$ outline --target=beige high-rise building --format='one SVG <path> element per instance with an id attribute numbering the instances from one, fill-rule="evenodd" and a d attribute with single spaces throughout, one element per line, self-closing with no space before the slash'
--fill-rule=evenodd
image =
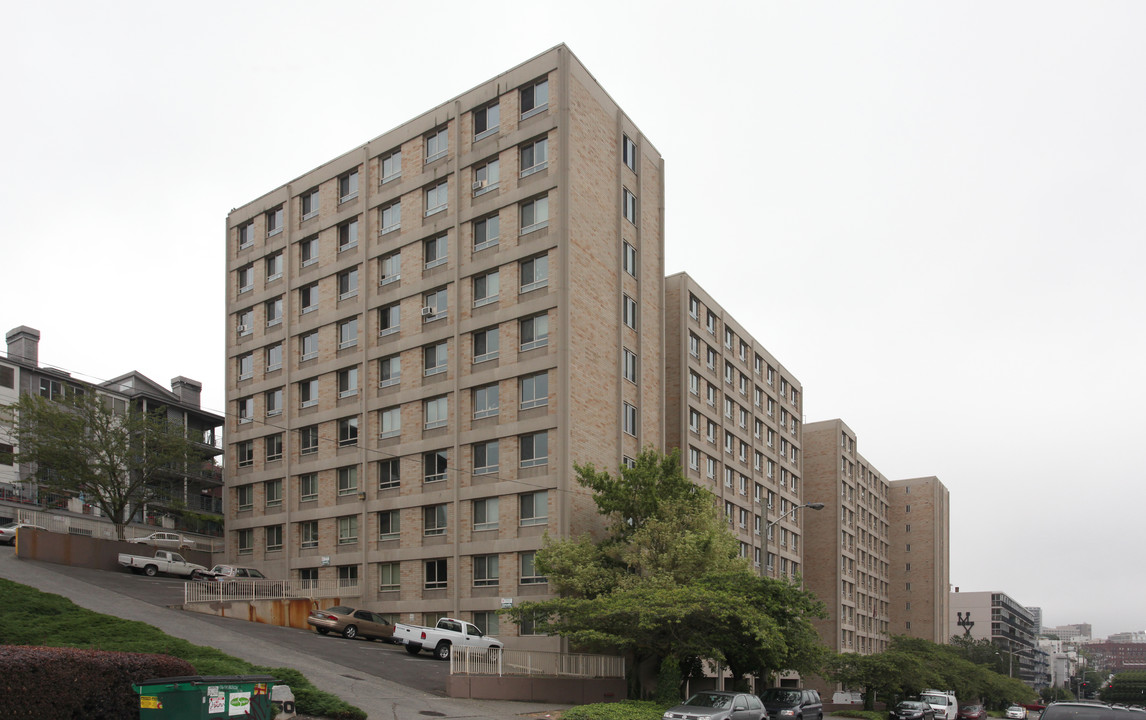
<path id="1" fill-rule="evenodd" d="M 666 278 L 666 358 L 665 390 L 667 447 L 680 449 L 686 476 L 712 491 L 719 499 L 729 523 L 740 542 L 741 554 L 751 559 L 760 572 L 775 577 L 793 577 L 804 570 L 804 537 L 807 510 L 796 510 L 805 500 L 801 451 L 802 384 L 685 272 Z"/>
<path id="2" fill-rule="evenodd" d="M 822 502 L 826 507 L 808 521 L 807 531 L 805 583 L 826 605 L 829 618 L 814 622 L 824 643 L 837 652 L 877 653 L 886 649 L 889 639 L 889 585 L 891 575 L 889 561 L 889 484 L 882 474 L 857 451 L 856 433 L 840 419 L 804 424 L 805 485 L 807 502 Z"/>
<path id="3" fill-rule="evenodd" d="M 600 529 L 596 507 L 572 475 L 574 462 L 613 470 L 647 446 L 664 447 L 663 162 L 657 151 L 565 46 L 558 46 L 230 212 L 227 221 L 227 556 L 278 577 L 341 580 L 348 603 L 421 623 L 449 613 L 504 636 L 531 635 L 531 628 L 509 627 L 494 614 L 505 600 L 540 599 L 551 592 L 532 564 L 544 532 L 562 538 Z M 524 637 L 516 647 L 553 647 L 555 639 Z"/>
<path id="4" fill-rule="evenodd" d="M 889 494 L 891 547 L 890 630 L 892 635 L 906 635 L 944 644 L 954 635 L 950 626 L 949 598 L 950 584 L 949 491 L 935 476 L 891 481 Z"/>

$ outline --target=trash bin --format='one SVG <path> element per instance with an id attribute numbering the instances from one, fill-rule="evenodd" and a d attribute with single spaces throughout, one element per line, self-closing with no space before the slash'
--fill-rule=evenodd
<path id="1" fill-rule="evenodd" d="M 140 696 L 140 720 L 227 720 L 246 717 L 262 720 L 273 720 L 276 713 L 271 704 L 269 691 L 275 680 L 270 676 L 196 676 L 161 678 L 148 680 L 132 686 Z"/>

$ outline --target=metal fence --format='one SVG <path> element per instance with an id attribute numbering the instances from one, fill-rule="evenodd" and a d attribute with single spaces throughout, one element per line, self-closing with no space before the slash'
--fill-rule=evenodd
<path id="1" fill-rule="evenodd" d="M 229 601 L 274 600 L 281 599 L 302 598 L 311 599 L 337 597 L 360 597 L 362 588 L 355 582 L 335 579 L 329 580 L 277 580 L 267 579 L 241 580 L 208 580 L 189 582 L 184 584 L 184 603 L 203 603 Z"/>
<path id="2" fill-rule="evenodd" d="M 560 677 L 567 678 L 625 678 L 625 658 L 614 656 L 535 651 L 455 647 L 450 657 L 450 671 L 451 675 Z"/>

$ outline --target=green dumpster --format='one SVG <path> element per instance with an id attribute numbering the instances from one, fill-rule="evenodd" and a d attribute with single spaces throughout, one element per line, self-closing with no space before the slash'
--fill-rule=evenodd
<path id="1" fill-rule="evenodd" d="M 256 676 L 194 676 L 161 678 L 144 681 L 132 687 L 140 696 L 140 720 L 226 720 L 249 717 L 259 720 L 272 720 L 276 713 L 270 702 L 270 690 L 275 681 L 271 676 L 260 675 Z"/>

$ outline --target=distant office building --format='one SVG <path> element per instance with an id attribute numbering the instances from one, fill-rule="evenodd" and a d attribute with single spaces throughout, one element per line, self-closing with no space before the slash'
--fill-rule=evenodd
<path id="1" fill-rule="evenodd" d="M 574 462 L 614 472 L 648 446 L 664 448 L 664 375 L 663 162 L 657 150 L 563 44 L 524 63 L 230 212 L 227 222 L 227 555 L 279 577 L 340 582 L 348 602 L 408 621 L 432 623 L 439 615 L 463 616 L 488 632 L 525 636 L 516 646 L 552 648 L 557 641 L 498 621 L 503 604 L 552 595 L 533 560 L 546 535 L 563 538 L 601 530 L 592 495 L 574 481 Z"/>
<path id="2" fill-rule="evenodd" d="M 1100 672 L 1146 671 L 1146 643 L 1138 642 L 1120 642 L 1108 641 L 1106 642 L 1094 642 L 1087 644 L 1086 648 L 1092 659 L 1094 669 Z"/>
<path id="3" fill-rule="evenodd" d="M 1043 680 L 1036 674 L 1036 665 L 1034 656 L 1035 642 L 1033 619 L 1025 607 L 1003 592 L 955 592 L 950 594 L 950 621 L 955 634 L 976 640 L 988 639 L 995 643 L 1006 656 L 1005 661 L 1009 674 L 1034 687 Z"/>
<path id="4" fill-rule="evenodd" d="M 801 448 L 802 384 L 686 273 L 679 273 L 666 278 L 665 320 L 666 334 L 666 445 L 679 448 L 686 476 L 715 494 L 739 543 L 741 555 L 750 559 L 757 571 L 772 577 L 792 578 L 809 570 L 803 562 L 809 510 L 795 510 L 812 496 L 803 479 L 804 461 Z"/>
<path id="5" fill-rule="evenodd" d="M 826 507 L 808 519 L 804 582 L 827 606 L 829 618 L 813 621 L 823 642 L 836 652 L 878 653 L 885 650 L 890 639 L 890 536 L 889 483 L 877 469 L 858 452 L 855 432 L 840 419 L 805 424 L 803 430 L 805 498 L 810 502 L 822 502 Z"/>
<path id="6" fill-rule="evenodd" d="M 1146 643 L 1146 631 L 1137 631 L 1133 632 L 1125 632 L 1112 634 L 1107 638 L 1107 642 L 1112 643 Z"/>
<path id="7" fill-rule="evenodd" d="M 1043 635 L 1042 618 L 1042 607 L 1027 607 L 1026 609 L 1033 619 L 1035 635 Z"/>
<path id="8" fill-rule="evenodd" d="M 172 379 L 170 390 L 135 371 L 101 383 L 82 382 L 63 370 L 39 364 L 40 331 L 23 325 L 6 333 L 7 358 L 0 358 L 0 405 L 16 402 L 22 394 L 36 394 L 49 399 L 59 399 L 73 393 L 96 392 L 108 398 L 116 409 L 132 406 L 143 411 L 154 411 L 164 407 L 169 421 L 184 427 L 203 453 L 203 462 L 172 471 L 164 481 L 160 499 L 135 509 L 135 520 L 206 534 L 222 531 L 222 471 L 211 459 L 223 452 L 216 441 L 223 422 L 222 417 L 202 409 L 200 404 L 201 384 L 184 376 Z M 6 428 L 0 426 L 0 502 L 9 506 L 0 510 L 0 517 L 11 516 L 16 508 L 30 509 L 63 508 L 77 513 L 98 515 L 99 510 L 80 496 L 49 496 L 35 483 L 34 468 L 15 463 L 13 455 L 18 450 Z M 195 516 L 185 515 L 189 509 Z"/>
<path id="9" fill-rule="evenodd" d="M 1074 624 L 1043 628 L 1043 634 L 1056 636 L 1058 639 L 1068 643 L 1083 643 L 1092 640 L 1092 625 L 1088 623 Z"/>
<path id="10" fill-rule="evenodd" d="M 889 484 L 890 550 L 890 633 L 920 638 L 942 644 L 948 643 L 953 633 L 948 603 L 950 595 L 950 509 L 949 490 L 934 476 L 892 481 Z"/>

